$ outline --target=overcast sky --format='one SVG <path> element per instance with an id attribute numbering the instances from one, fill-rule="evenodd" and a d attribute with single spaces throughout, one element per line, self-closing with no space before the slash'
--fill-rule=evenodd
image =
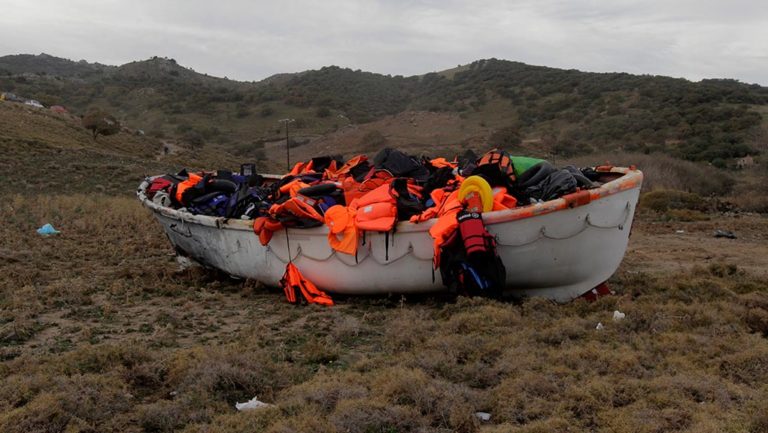
<path id="1" fill-rule="evenodd" d="M 636 1 L 618 0 L 511 0 L 463 1 L 445 0 L 405 1 L 277 0 L 273 1 L 211 0 L 0 0 L 0 55 L 43 52 L 57 56 L 117 65 L 154 56 L 170 57 L 199 72 L 242 80 L 259 80 L 276 73 L 293 72 L 333 65 L 388 74 L 413 75 L 442 70 L 483 58 L 495 57 L 538 65 L 603 72 L 616 71 L 690 78 L 735 78 L 745 82 L 768 85 L 768 4 L 763 0 L 665 0 Z"/>

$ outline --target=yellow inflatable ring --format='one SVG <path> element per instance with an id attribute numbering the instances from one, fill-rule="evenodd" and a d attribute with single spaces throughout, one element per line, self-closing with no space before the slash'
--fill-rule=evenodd
<path id="1" fill-rule="evenodd" d="M 460 201 L 464 201 L 464 199 L 470 192 L 477 192 L 481 199 L 483 206 L 483 212 L 490 212 L 493 208 L 493 193 L 490 185 L 485 179 L 479 176 L 470 176 L 463 181 L 459 189 L 458 198 Z"/>

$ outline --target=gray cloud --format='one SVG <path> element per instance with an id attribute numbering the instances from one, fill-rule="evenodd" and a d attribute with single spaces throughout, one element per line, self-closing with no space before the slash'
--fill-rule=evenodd
<path id="1" fill-rule="evenodd" d="M 209 74 L 245 80 L 257 80 L 278 72 L 294 72 L 332 64 L 383 73 L 409 75 L 448 68 L 481 58 L 495 57 L 535 64 L 592 71 L 621 71 L 684 77 L 695 80 L 712 77 L 731 78 L 768 85 L 768 9 L 758 0 L 715 1 L 665 0 L 600 2 L 587 0 L 374 1 L 326 0 L 322 2 L 289 0 L 279 2 L 176 0 L 135 0 L 131 2 L 111 0 L 0 0 L 0 54 L 45 52 L 69 58 L 120 64 L 157 55 L 172 57 L 184 65 Z"/>

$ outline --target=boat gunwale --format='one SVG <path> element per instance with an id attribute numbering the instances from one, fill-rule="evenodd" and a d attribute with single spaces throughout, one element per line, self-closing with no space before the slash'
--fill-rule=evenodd
<path id="1" fill-rule="evenodd" d="M 597 170 L 602 173 L 618 173 L 623 175 L 596 188 L 582 191 L 544 202 L 532 204 L 514 208 L 483 213 L 483 219 L 486 225 L 492 225 L 530 218 L 585 205 L 630 189 L 639 188 L 643 179 L 643 173 L 633 167 L 607 167 Z M 229 229 L 247 231 L 253 231 L 253 220 L 197 215 L 162 206 L 153 202 L 146 195 L 145 191 L 151 181 L 160 175 L 145 178 L 137 190 L 137 197 L 144 206 L 163 216 L 184 222 L 188 222 L 221 229 Z M 397 223 L 395 231 L 399 233 L 418 232 L 427 231 L 438 219 L 433 218 L 426 221 L 418 223 L 403 221 Z M 288 231 L 309 235 L 327 235 L 329 229 L 324 225 L 318 227 L 306 229 L 292 228 Z M 572 200 L 570 196 L 581 194 L 580 199 Z M 279 179 L 281 176 L 265 175 L 265 177 Z M 582 194 L 589 193 L 588 199 Z"/>

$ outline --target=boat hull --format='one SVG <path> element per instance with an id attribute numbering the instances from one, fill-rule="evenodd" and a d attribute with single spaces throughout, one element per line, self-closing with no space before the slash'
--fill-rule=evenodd
<path id="1" fill-rule="evenodd" d="M 154 213 L 176 250 L 205 265 L 217 268 L 233 276 L 257 279 L 267 285 L 277 286 L 289 260 L 299 268 L 304 276 L 320 288 L 331 293 L 350 294 L 426 293 L 445 290 L 439 272 L 432 269 L 433 241 L 428 232 L 434 220 L 419 224 L 399 223 L 394 234 L 367 232 L 360 241 L 357 257 L 336 252 L 328 246 L 326 226 L 309 229 L 290 229 L 275 233 L 268 246 L 262 246 L 248 221 L 200 216 L 158 206 L 143 196 L 146 181 L 139 190 L 139 197 Z M 488 231 L 497 238 L 499 254 L 506 268 L 508 294 L 519 296 L 541 296 L 564 302 L 579 296 L 608 279 L 617 269 L 625 253 L 643 175 L 638 171 L 625 169 L 623 176 L 572 200 L 562 199 L 511 210 L 492 212 L 483 215 Z"/>

